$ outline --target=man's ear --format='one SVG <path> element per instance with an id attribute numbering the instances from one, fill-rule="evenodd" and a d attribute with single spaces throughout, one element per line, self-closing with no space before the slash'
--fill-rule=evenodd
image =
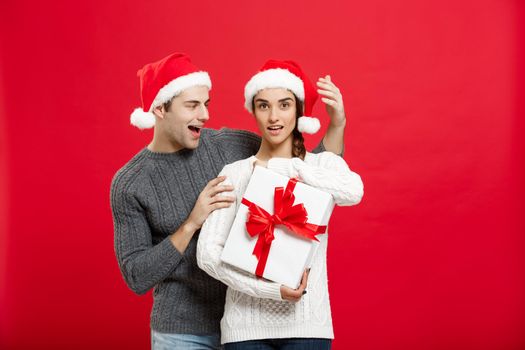
<path id="1" fill-rule="evenodd" d="M 152 112 L 156 117 L 163 119 L 164 117 L 164 109 L 162 105 L 160 106 L 158 106 L 153 109 Z"/>

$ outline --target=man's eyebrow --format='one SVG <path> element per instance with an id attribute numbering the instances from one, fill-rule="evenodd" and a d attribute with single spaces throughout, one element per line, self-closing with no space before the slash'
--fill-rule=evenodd
<path id="1" fill-rule="evenodd" d="M 184 101 L 184 103 L 188 103 L 197 104 L 201 103 L 200 101 L 196 100 L 188 100 Z"/>

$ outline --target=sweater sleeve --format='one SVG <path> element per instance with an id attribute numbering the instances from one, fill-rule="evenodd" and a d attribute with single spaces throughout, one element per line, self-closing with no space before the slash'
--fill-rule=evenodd
<path id="1" fill-rule="evenodd" d="M 323 141 L 323 139 L 321 139 L 321 140 L 317 146 L 312 150 L 312 153 L 316 154 L 321 153 L 326 151 Z"/>
<path id="2" fill-rule="evenodd" d="M 239 160 L 244 159 L 253 155 L 258 151 L 261 141 L 259 136 L 249 131 L 225 128 L 212 132 L 212 140 L 220 147 L 227 162 L 228 163 L 232 163 Z"/>
<path id="3" fill-rule="evenodd" d="M 315 164 L 306 162 L 298 158 L 273 158 L 268 161 L 268 169 L 289 177 L 294 178 L 298 177 L 300 181 L 329 193 L 332 195 L 337 205 L 343 206 L 356 205 L 361 201 L 364 191 L 362 180 L 358 174 L 350 170 L 344 159 L 330 152 L 324 152 L 314 156 L 318 160 Z"/>
<path id="4" fill-rule="evenodd" d="M 114 225 L 114 239 L 115 251 L 119 267 L 126 283 L 136 294 L 143 294 L 166 278 L 179 264 L 182 260 L 182 256 L 168 238 L 153 246 L 150 229 L 143 209 L 133 194 L 120 186 L 118 181 L 114 181 L 111 191 L 111 203 Z"/>
<path id="5" fill-rule="evenodd" d="M 200 268 L 214 278 L 219 280 L 231 288 L 254 297 L 277 300 L 281 300 L 280 288 L 280 284 L 262 279 L 258 279 L 253 275 L 243 271 L 221 261 L 220 257 L 229 234 L 232 225 L 236 215 L 237 204 L 240 200 L 240 195 L 237 191 L 240 185 L 239 181 L 241 176 L 251 176 L 248 174 L 241 174 L 242 170 L 229 166 L 225 167 L 220 174 L 227 176 L 227 181 L 233 185 L 235 189 L 236 204 L 226 208 L 213 211 L 204 224 L 200 232 L 197 248 L 197 261 Z"/>
<path id="6" fill-rule="evenodd" d="M 324 137 L 323 137 L 317 146 L 313 149 L 311 153 L 318 154 L 327 151 L 324 144 Z M 343 148 L 340 154 L 337 154 L 341 157 L 343 157 L 344 153 L 344 145 L 343 143 Z"/>

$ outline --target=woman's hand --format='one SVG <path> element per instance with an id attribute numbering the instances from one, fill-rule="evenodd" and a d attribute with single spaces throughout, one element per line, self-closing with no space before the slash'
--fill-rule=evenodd
<path id="1" fill-rule="evenodd" d="M 339 89 L 331 80 L 330 74 L 325 76 L 326 77 L 321 77 L 317 82 L 318 89 L 317 91 L 321 96 L 321 100 L 326 106 L 326 110 L 329 115 L 331 122 L 334 127 L 344 127 L 346 123 L 346 119 L 342 95 Z"/>
<path id="2" fill-rule="evenodd" d="M 298 302 L 305 293 L 306 295 L 306 290 L 309 271 L 305 271 L 302 278 L 301 283 L 297 289 L 293 289 L 283 285 L 281 285 L 280 290 L 282 299 L 285 300 L 293 302 Z"/>

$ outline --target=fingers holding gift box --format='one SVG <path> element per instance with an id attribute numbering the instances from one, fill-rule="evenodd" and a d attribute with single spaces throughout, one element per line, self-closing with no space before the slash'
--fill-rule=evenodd
<path id="1" fill-rule="evenodd" d="M 283 300 L 287 300 L 293 302 L 298 302 L 301 298 L 307 292 L 306 290 L 308 278 L 309 271 L 307 270 L 308 271 L 304 271 L 302 278 L 301 283 L 297 289 L 293 289 L 283 285 L 281 285 L 280 292 L 281 290 L 281 295 Z"/>

